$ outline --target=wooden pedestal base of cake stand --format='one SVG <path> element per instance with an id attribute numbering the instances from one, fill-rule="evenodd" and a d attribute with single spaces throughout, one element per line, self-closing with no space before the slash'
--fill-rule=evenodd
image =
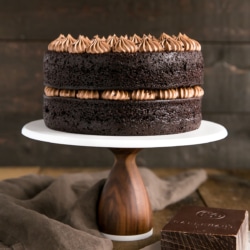
<path id="1" fill-rule="evenodd" d="M 98 212 L 98 222 L 100 230 L 105 233 L 107 237 L 116 240 L 122 240 L 121 235 L 126 236 L 123 240 L 127 238 L 131 240 L 131 238 L 142 239 L 151 235 L 152 233 L 152 212 L 150 203 L 147 192 L 136 163 L 136 155 L 139 149 L 128 148 L 124 149 L 109 149 L 115 154 L 115 162 L 113 167 L 105 184 L 100 198 Z"/>
<path id="2" fill-rule="evenodd" d="M 139 150 L 145 148 L 167 147 L 193 145 L 198 144 L 207 143 L 225 138 L 227 135 L 227 131 L 222 125 L 207 121 L 202 121 L 200 128 L 194 131 L 180 134 L 156 136 L 107 136 L 85 135 L 68 133 L 52 130 L 46 127 L 43 120 L 38 120 L 29 123 L 24 126 L 22 130 L 22 134 L 32 139 L 52 143 L 78 146 L 101 147 L 109 148 L 115 154 L 115 162 L 105 183 L 100 197 L 98 209 L 98 222 L 100 230 L 107 237 L 113 240 L 122 241 L 140 240 L 151 236 L 153 232 L 152 227 L 152 212 L 148 195 L 136 163 L 136 156 Z"/>

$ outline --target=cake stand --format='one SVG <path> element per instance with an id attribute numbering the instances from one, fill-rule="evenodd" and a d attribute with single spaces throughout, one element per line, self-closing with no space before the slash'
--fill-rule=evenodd
<path id="1" fill-rule="evenodd" d="M 211 122 L 203 120 L 199 129 L 189 132 L 171 135 L 147 136 L 104 136 L 77 134 L 56 131 L 46 127 L 43 120 L 38 120 L 26 124 L 22 129 L 22 134 L 29 138 L 36 140 L 52 143 L 78 146 L 99 147 L 109 148 L 115 154 L 115 161 L 101 193 L 98 206 L 98 224 L 101 232 L 107 237 L 113 240 L 122 241 L 140 240 L 148 237 L 152 235 L 152 212 L 147 192 L 136 163 L 136 156 L 140 149 L 147 148 L 168 147 L 192 145 L 212 142 L 223 139 L 227 136 L 227 130 L 221 125 Z"/>

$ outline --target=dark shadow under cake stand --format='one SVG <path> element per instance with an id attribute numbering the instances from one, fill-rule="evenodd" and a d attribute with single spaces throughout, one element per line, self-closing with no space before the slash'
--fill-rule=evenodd
<path id="1" fill-rule="evenodd" d="M 221 125 L 211 122 L 203 120 L 199 129 L 189 132 L 172 135 L 150 136 L 104 136 L 77 134 L 62 132 L 53 130 L 46 127 L 43 120 L 38 120 L 26 124 L 22 129 L 22 134 L 29 138 L 36 140 L 52 143 L 77 146 L 100 147 L 109 148 L 115 156 L 115 162 L 106 181 L 100 197 L 98 208 L 98 223 L 100 231 L 107 237 L 113 240 L 122 241 L 140 240 L 151 236 L 153 232 L 152 225 L 152 211 L 148 195 L 136 163 L 136 156 L 140 149 L 147 148 L 166 147 L 183 146 L 207 143 L 225 138 L 227 135 L 227 130 Z"/>

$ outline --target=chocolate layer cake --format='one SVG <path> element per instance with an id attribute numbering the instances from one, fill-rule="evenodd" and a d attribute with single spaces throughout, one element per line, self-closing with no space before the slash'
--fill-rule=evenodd
<path id="1" fill-rule="evenodd" d="M 95 36 L 92 40 L 80 35 L 76 40 L 70 34 L 66 37 L 61 35 L 49 44 L 48 49 L 44 56 L 44 83 L 45 87 L 43 116 L 46 125 L 50 128 L 61 131 L 86 134 L 107 135 L 159 135 L 186 132 L 199 128 L 202 117 L 201 112 L 201 101 L 203 94 L 203 59 L 198 42 L 182 34 L 177 37 L 163 33 L 158 39 L 150 35 L 140 37 L 136 35 L 131 37 L 125 36 L 118 37 L 114 35 L 107 38 Z"/>
<path id="2" fill-rule="evenodd" d="M 214 208 L 210 208 L 195 206 L 188 206 L 182 208 L 170 221 L 170 222 L 163 227 L 161 234 L 161 249 L 164 250 L 186 249 L 195 250 L 247 250 L 248 242 L 248 212 L 243 210 L 237 210 Z"/>

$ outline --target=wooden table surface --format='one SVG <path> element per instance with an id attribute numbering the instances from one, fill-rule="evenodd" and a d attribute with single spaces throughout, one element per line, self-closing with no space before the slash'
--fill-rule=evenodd
<path id="1" fill-rule="evenodd" d="M 129 250 L 139 249 L 160 240 L 160 230 L 164 225 L 176 212 L 181 206 L 193 204 L 194 205 L 235 209 L 242 209 L 250 211 L 250 171 L 246 170 L 236 169 L 224 170 L 206 169 L 208 176 L 207 181 L 200 186 L 198 190 L 183 200 L 167 207 L 163 210 L 159 211 L 153 213 L 153 218 L 154 234 L 149 238 L 144 240 L 129 242 L 114 242 L 114 249 L 116 250 L 131 249 Z M 39 167 L 0 167 L 0 180 L 17 177 L 28 174 L 43 174 L 56 177 L 64 173 L 89 172 L 104 170 L 99 168 L 61 168 Z M 173 175 L 186 170 L 182 169 L 156 168 L 157 169 L 152 169 L 159 177 L 164 178 L 168 176 Z"/>

